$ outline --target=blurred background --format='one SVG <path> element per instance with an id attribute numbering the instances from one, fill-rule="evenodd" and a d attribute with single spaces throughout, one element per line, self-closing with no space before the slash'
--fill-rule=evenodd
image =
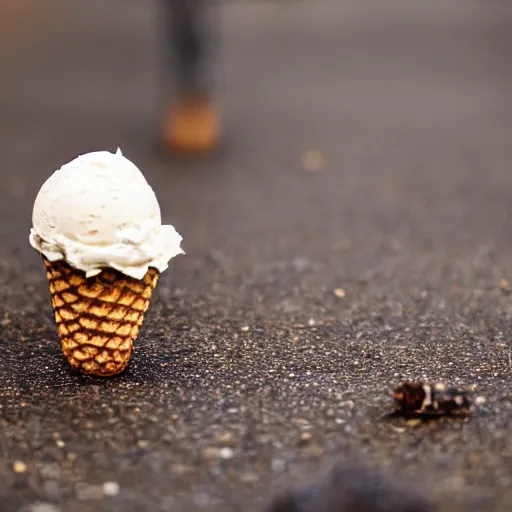
<path id="1" fill-rule="evenodd" d="M 454 245 L 453 234 L 462 222 L 482 230 L 481 244 L 490 236 L 500 237 L 503 218 L 508 214 L 508 198 L 511 124 L 509 95 L 512 73 L 509 65 L 511 12 L 506 2 L 469 0 L 415 1 L 325 0 L 225 1 L 218 4 L 215 98 L 222 104 L 226 137 L 221 154 L 208 160 L 178 162 L 157 154 L 161 115 L 171 98 L 161 80 L 167 65 L 162 42 L 166 37 L 160 2 L 137 0 L 102 0 L 30 2 L 2 0 L 2 76 L 0 134 L 8 150 L 1 152 L 4 193 L 20 200 L 2 203 L 29 226 L 30 204 L 45 176 L 78 154 L 99 149 L 121 149 L 142 168 L 159 193 L 164 216 L 171 216 L 186 234 L 190 265 L 203 248 L 221 245 L 237 257 L 240 272 L 258 268 L 270 253 L 292 251 L 329 258 L 325 248 L 344 240 L 370 238 L 369 256 L 379 253 L 381 238 L 410 246 L 412 231 L 417 230 L 414 244 L 433 245 L 464 252 L 466 235 Z M 360 274 L 361 253 L 348 251 L 344 265 Z M 237 235 L 250 233 L 259 248 L 249 259 L 247 244 Z M 497 235 L 491 235 L 487 224 L 492 224 Z"/>

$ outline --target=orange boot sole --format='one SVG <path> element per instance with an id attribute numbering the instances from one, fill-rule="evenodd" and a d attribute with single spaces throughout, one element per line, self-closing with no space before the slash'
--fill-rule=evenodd
<path id="1" fill-rule="evenodd" d="M 179 99 L 163 120 L 162 137 L 165 149 L 176 154 L 190 155 L 208 153 L 217 149 L 220 139 L 221 127 L 219 110 L 209 98 L 189 96 Z"/>

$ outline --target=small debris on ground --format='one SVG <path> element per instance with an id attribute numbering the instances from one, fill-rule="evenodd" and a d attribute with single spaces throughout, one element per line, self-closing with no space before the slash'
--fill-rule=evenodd
<path id="1" fill-rule="evenodd" d="M 236 443 L 236 439 L 233 433 L 226 431 L 222 432 L 219 432 L 215 437 L 216 442 L 224 446 L 229 446 L 233 447 Z"/>
<path id="2" fill-rule="evenodd" d="M 503 278 L 503 279 L 500 280 L 499 285 L 500 290 L 505 293 L 510 293 L 512 290 L 512 288 L 509 281 L 508 280 Z"/>
<path id="3" fill-rule="evenodd" d="M 116 482 L 104 482 L 103 485 L 103 494 L 108 497 L 113 497 L 117 496 L 120 490 L 120 485 Z"/>
<path id="4" fill-rule="evenodd" d="M 229 447 L 221 447 L 223 448 L 215 447 L 210 447 L 204 447 L 202 454 L 204 459 L 212 461 L 220 459 L 225 460 L 229 460 L 231 459 L 236 455 L 233 449 Z"/>
<path id="5" fill-rule="evenodd" d="M 302 432 L 300 436 L 299 443 L 299 445 L 304 445 L 310 442 L 311 441 L 313 436 L 312 435 L 310 432 Z"/>
<path id="6" fill-rule="evenodd" d="M 346 295 L 346 291 L 341 288 L 337 288 L 333 290 L 334 295 L 338 298 L 344 298 Z"/>
<path id="7" fill-rule="evenodd" d="M 393 390 L 393 396 L 395 403 L 395 409 L 390 415 L 396 417 L 427 419 L 446 416 L 465 417 L 471 412 L 471 408 L 473 404 L 472 392 L 468 389 L 457 387 L 451 387 L 441 383 L 414 382 L 404 381 Z"/>
<path id="8" fill-rule="evenodd" d="M 487 402 L 487 398 L 484 396 L 479 396 L 475 398 L 474 403 L 476 406 L 480 406 L 486 404 Z"/>
<path id="9" fill-rule="evenodd" d="M 20 461 L 15 461 L 13 464 L 13 471 L 18 474 L 21 474 L 26 472 L 28 468 L 27 469 L 27 465 L 24 462 Z"/>
<path id="10" fill-rule="evenodd" d="M 219 450 L 219 455 L 221 459 L 226 460 L 232 459 L 234 456 L 234 450 L 231 448 L 227 447 L 224 447 Z"/>

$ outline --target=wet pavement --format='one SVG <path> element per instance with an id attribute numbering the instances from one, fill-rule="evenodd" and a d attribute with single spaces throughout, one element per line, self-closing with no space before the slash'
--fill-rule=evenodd
<path id="1" fill-rule="evenodd" d="M 512 502 L 511 379 L 512 300 L 506 280 L 512 281 L 512 175 L 511 42 L 512 14 L 504 2 L 453 1 L 418 3 L 321 0 L 314 2 L 231 2 L 223 4 L 223 93 L 228 131 L 224 153 L 199 162 L 173 161 L 156 153 L 152 144 L 158 109 L 157 13 L 144 1 L 90 0 L 76 3 L 35 47 L 4 70 L 0 101 L 1 187 L 0 262 L 0 497 L 5 511 L 260 511 L 291 483 L 308 482 L 340 459 L 360 463 L 427 491 L 442 510 L 506 511 Z M 72 373 L 60 353 L 42 261 L 28 243 L 32 202 L 41 184 L 52 171 L 80 153 L 118 147 L 141 168 L 160 199 L 163 217 L 183 235 L 186 256 L 177 257 L 162 278 L 128 370 L 118 378 L 96 380 Z M 408 378 L 439 380 L 476 388 L 488 401 L 467 420 L 429 422 L 384 421 L 382 415 L 391 408 L 389 386 Z"/>

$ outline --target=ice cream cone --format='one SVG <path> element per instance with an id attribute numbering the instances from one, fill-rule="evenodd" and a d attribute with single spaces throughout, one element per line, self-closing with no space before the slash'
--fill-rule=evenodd
<path id="1" fill-rule="evenodd" d="M 133 347 L 133 342 L 137 337 L 160 273 L 155 268 L 149 268 L 143 278 L 139 280 L 125 275 L 111 268 L 105 268 L 99 274 L 87 278 L 84 271 L 75 269 L 63 260 L 51 262 L 43 256 L 43 261 L 45 265 L 63 353 L 72 367 L 86 374 L 100 376 L 111 376 L 121 373 L 129 363 Z"/>
<path id="2" fill-rule="evenodd" d="M 115 154 L 105 151 L 91 152 L 79 156 L 56 171 L 44 182 L 34 202 L 29 242 L 41 255 L 45 266 L 63 352 L 72 367 L 90 375 L 109 376 L 121 373 L 129 363 L 134 341 L 137 337 L 159 276 L 167 268 L 171 259 L 184 252 L 181 246 L 182 238 L 172 225 L 163 225 L 158 201 L 153 190 L 139 169 L 118 150 Z"/>

